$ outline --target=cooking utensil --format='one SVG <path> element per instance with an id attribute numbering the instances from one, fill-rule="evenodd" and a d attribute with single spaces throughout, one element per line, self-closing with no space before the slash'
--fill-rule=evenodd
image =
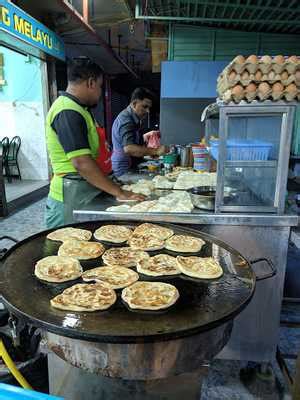
<path id="1" fill-rule="evenodd" d="M 50 299 L 62 292 L 65 286 L 71 286 L 75 282 L 68 282 L 63 288 L 61 284 L 46 284 L 38 280 L 33 273 L 35 263 L 42 258 L 51 255 L 55 255 L 61 243 L 48 240 L 46 236 L 51 230 L 41 232 L 26 239 L 13 246 L 4 256 L 0 264 L 0 292 L 4 303 L 11 313 L 25 321 L 35 326 L 60 335 L 85 340 L 114 343 L 126 343 L 149 342 L 175 339 L 189 335 L 203 332 L 220 325 L 233 318 L 248 304 L 254 292 L 256 279 L 249 262 L 235 250 L 215 237 L 199 231 L 171 224 L 160 224 L 172 229 L 177 234 L 191 235 L 205 240 L 206 244 L 199 254 L 203 256 L 214 256 L 220 263 L 224 272 L 223 276 L 216 280 L 206 280 L 188 281 L 176 276 L 172 282 L 178 289 L 181 296 L 175 305 L 158 316 L 154 314 L 147 315 L 128 311 L 119 299 L 109 310 L 102 312 L 81 313 L 57 310 L 50 306 Z M 113 224 L 120 224 L 133 228 L 140 223 L 108 220 L 106 221 L 94 221 L 75 224 L 71 226 L 94 231 L 102 225 Z M 94 267 L 93 263 L 86 261 L 81 261 L 84 270 Z M 167 249 L 159 252 L 168 253 Z M 106 244 L 106 248 L 112 247 Z"/>
<path id="2" fill-rule="evenodd" d="M 216 187 L 214 186 L 204 186 L 200 187 L 194 187 L 190 189 L 186 190 L 190 195 L 191 196 L 191 200 L 194 206 L 200 209 L 204 209 L 207 210 L 212 211 L 215 209 L 215 205 Z M 235 195 L 232 188 L 226 187 L 224 189 L 224 198 L 228 198 Z"/>
<path id="3" fill-rule="evenodd" d="M 180 166 L 183 167 L 188 167 L 193 165 L 191 162 L 192 157 L 193 159 L 192 152 L 192 147 L 189 145 L 185 146 L 181 146 L 179 156 L 180 154 Z"/>
<path id="4" fill-rule="evenodd" d="M 213 211 L 215 207 L 215 202 L 216 188 L 214 187 L 208 186 L 205 186 L 201 187 L 196 187 L 186 190 L 190 194 L 191 200 L 194 206 L 201 209 L 204 209 Z"/>

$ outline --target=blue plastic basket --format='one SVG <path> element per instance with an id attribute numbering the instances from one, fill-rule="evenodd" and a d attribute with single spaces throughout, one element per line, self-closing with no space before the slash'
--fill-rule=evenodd
<path id="1" fill-rule="evenodd" d="M 6 384 L 0 383 L 0 399 L 3 400 L 63 400 L 63 398 L 49 395 L 38 392 L 32 390 L 22 389 L 19 387 L 13 386 Z"/>
<path id="2" fill-rule="evenodd" d="M 227 140 L 227 160 L 235 161 L 237 160 L 250 161 L 267 160 L 273 145 L 271 143 L 257 140 Z M 210 142 L 211 149 L 210 150 L 211 154 L 214 159 L 218 160 L 218 152 L 219 140 L 214 140 Z"/>

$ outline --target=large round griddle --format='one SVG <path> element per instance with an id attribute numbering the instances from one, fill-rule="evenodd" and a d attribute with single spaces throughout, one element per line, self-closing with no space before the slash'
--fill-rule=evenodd
<path id="1" fill-rule="evenodd" d="M 68 287 L 82 280 L 68 282 L 63 284 L 43 283 L 34 276 L 34 266 L 37 261 L 49 255 L 56 255 L 60 242 L 49 241 L 46 236 L 51 230 L 45 231 L 30 237 L 11 248 L 6 254 L 0 266 L 0 292 L 6 306 L 13 314 L 27 322 L 51 332 L 70 337 L 84 340 L 115 343 L 132 343 L 161 341 L 179 338 L 206 331 L 234 318 L 249 302 L 254 292 L 256 278 L 248 262 L 235 250 L 212 236 L 195 230 L 168 224 L 159 224 L 173 229 L 176 234 L 186 234 L 201 238 L 207 243 L 198 255 L 205 256 L 215 255 L 223 267 L 224 273 L 221 278 L 213 280 L 202 280 L 185 277 L 161 277 L 157 280 L 174 284 L 180 292 L 180 297 L 176 304 L 169 309 L 159 312 L 150 312 L 130 311 L 121 300 L 119 290 L 117 302 L 108 311 L 88 312 L 77 312 L 61 311 L 50 306 L 50 299 Z M 94 221 L 70 225 L 94 231 L 102 225 L 116 223 L 109 221 Z M 81 261 L 84 270 L 100 265 L 102 260 Z M 118 224 L 134 227 L 139 224 L 119 221 Z M 141 276 L 141 280 L 152 280 L 151 277 Z M 174 255 L 166 249 L 155 254 L 163 252 Z M 105 243 L 106 248 L 113 247 Z"/>

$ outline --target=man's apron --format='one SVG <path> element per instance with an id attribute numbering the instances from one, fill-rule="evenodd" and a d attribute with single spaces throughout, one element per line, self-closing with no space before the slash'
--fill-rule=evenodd
<path id="1" fill-rule="evenodd" d="M 101 190 L 90 184 L 86 180 L 76 173 L 71 173 L 73 174 L 68 174 L 63 177 L 63 185 L 64 207 L 64 224 L 69 224 L 74 223 L 73 210 L 82 208 L 88 203 L 101 193 Z"/>

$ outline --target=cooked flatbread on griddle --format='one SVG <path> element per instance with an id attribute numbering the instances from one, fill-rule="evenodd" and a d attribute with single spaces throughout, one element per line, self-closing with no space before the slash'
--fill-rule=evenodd
<path id="1" fill-rule="evenodd" d="M 161 240 L 165 240 L 172 236 L 174 234 L 173 230 L 164 227 L 159 225 L 148 223 L 144 223 L 135 228 L 133 235 L 136 237 L 145 236 L 151 236 L 157 238 Z"/>
<path id="2" fill-rule="evenodd" d="M 138 250 L 149 251 L 153 251 L 162 249 L 164 246 L 164 240 L 159 239 L 156 237 L 146 235 L 144 236 L 132 236 L 128 241 L 129 246 L 133 249 Z"/>
<path id="3" fill-rule="evenodd" d="M 74 258 L 69 257 L 57 256 L 49 256 L 40 260 L 36 263 L 34 273 L 36 277 L 42 280 L 50 282 L 55 282 L 57 283 L 64 282 L 76 279 L 80 277 L 83 271 L 81 266 L 78 260 Z"/>
<path id="4" fill-rule="evenodd" d="M 88 240 L 92 237 L 92 233 L 88 230 L 69 227 L 65 228 L 63 228 L 56 230 L 52 232 L 47 235 L 47 239 L 49 239 L 55 241 L 60 241 L 64 242 L 64 241 L 72 239 L 81 240 Z"/>
<path id="5" fill-rule="evenodd" d="M 104 225 L 99 228 L 94 232 L 94 236 L 97 240 L 110 242 L 113 243 L 122 243 L 127 241 L 132 235 L 132 230 L 126 227 L 127 226 L 115 225 Z"/>
<path id="6" fill-rule="evenodd" d="M 105 247 L 101 243 L 95 242 L 82 241 L 74 240 L 68 240 L 63 243 L 59 248 L 58 253 L 59 256 L 66 256 L 73 257 L 79 259 L 91 259 L 99 257 L 104 253 Z"/>
<path id="7" fill-rule="evenodd" d="M 120 247 L 116 248 L 111 248 L 106 251 L 102 256 L 102 261 L 103 259 L 104 264 L 112 266 L 135 267 L 139 261 L 149 258 L 149 254 L 144 251 L 139 250 L 135 250 L 129 247 Z"/>
<path id="8" fill-rule="evenodd" d="M 205 243 L 202 239 L 190 236 L 184 235 L 175 235 L 165 241 L 165 248 L 172 251 L 177 252 L 188 253 L 192 253 L 199 252 Z"/>
<path id="9" fill-rule="evenodd" d="M 85 271 L 82 275 L 82 279 L 87 282 L 92 281 L 99 281 L 107 282 L 114 289 L 118 289 L 123 288 L 130 285 L 135 282 L 139 279 L 139 275 L 134 271 L 128 268 L 117 266 L 119 267 L 113 266 L 103 266 L 95 268 Z"/>
<path id="10" fill-rule="evenodd" d="M 150 310 L 157 310 L 164 309 L 169 307 L 175 303 L 179 297 L 179 293 L 176 287 L 172 285 L 166 283 L 158 282 L 151 282 L 139 281 L 129 286 L 122 290 L 122 299 L 127 303 L 129 307 L 133 309 Z"/>
<path id="11" fill-rule="evenodd" d="M 174 275 L 180 274 L 180 271 L 177 266 L 176 258 L 166 254 L 160 254 L 152 257 L 148 259 L 141 260 L 137 265 L 137 271 L 140 273 L 151 276 L 155 276 Z"/>
<path id="12" fill-rule="evenodd" d="M 177 263 L 178 267 L 183 274 L 193 277 L 197 278 L 208 279 L 212 279 L 220 277 L 223 273 L 223 269 L 217 261 L 211 257 L 197 257 L 195 256 L 187 257 L 177 256 Z"/>
<path id="13" fill-rule="evenodd" d="M 115 303 L 117 297 L 115 292 L 110 286 L 110 285 L 104 282 L 99 282 L 92 284 L 77 284 L 70 287 L 64 290 L 63 292 L 52 299 L 50 301 L 51 306 L 60 309 L 64 310 L 77 311 L 87 311 L 89 312 L 99 310 L 104 310 L 108 308 Z"/>

